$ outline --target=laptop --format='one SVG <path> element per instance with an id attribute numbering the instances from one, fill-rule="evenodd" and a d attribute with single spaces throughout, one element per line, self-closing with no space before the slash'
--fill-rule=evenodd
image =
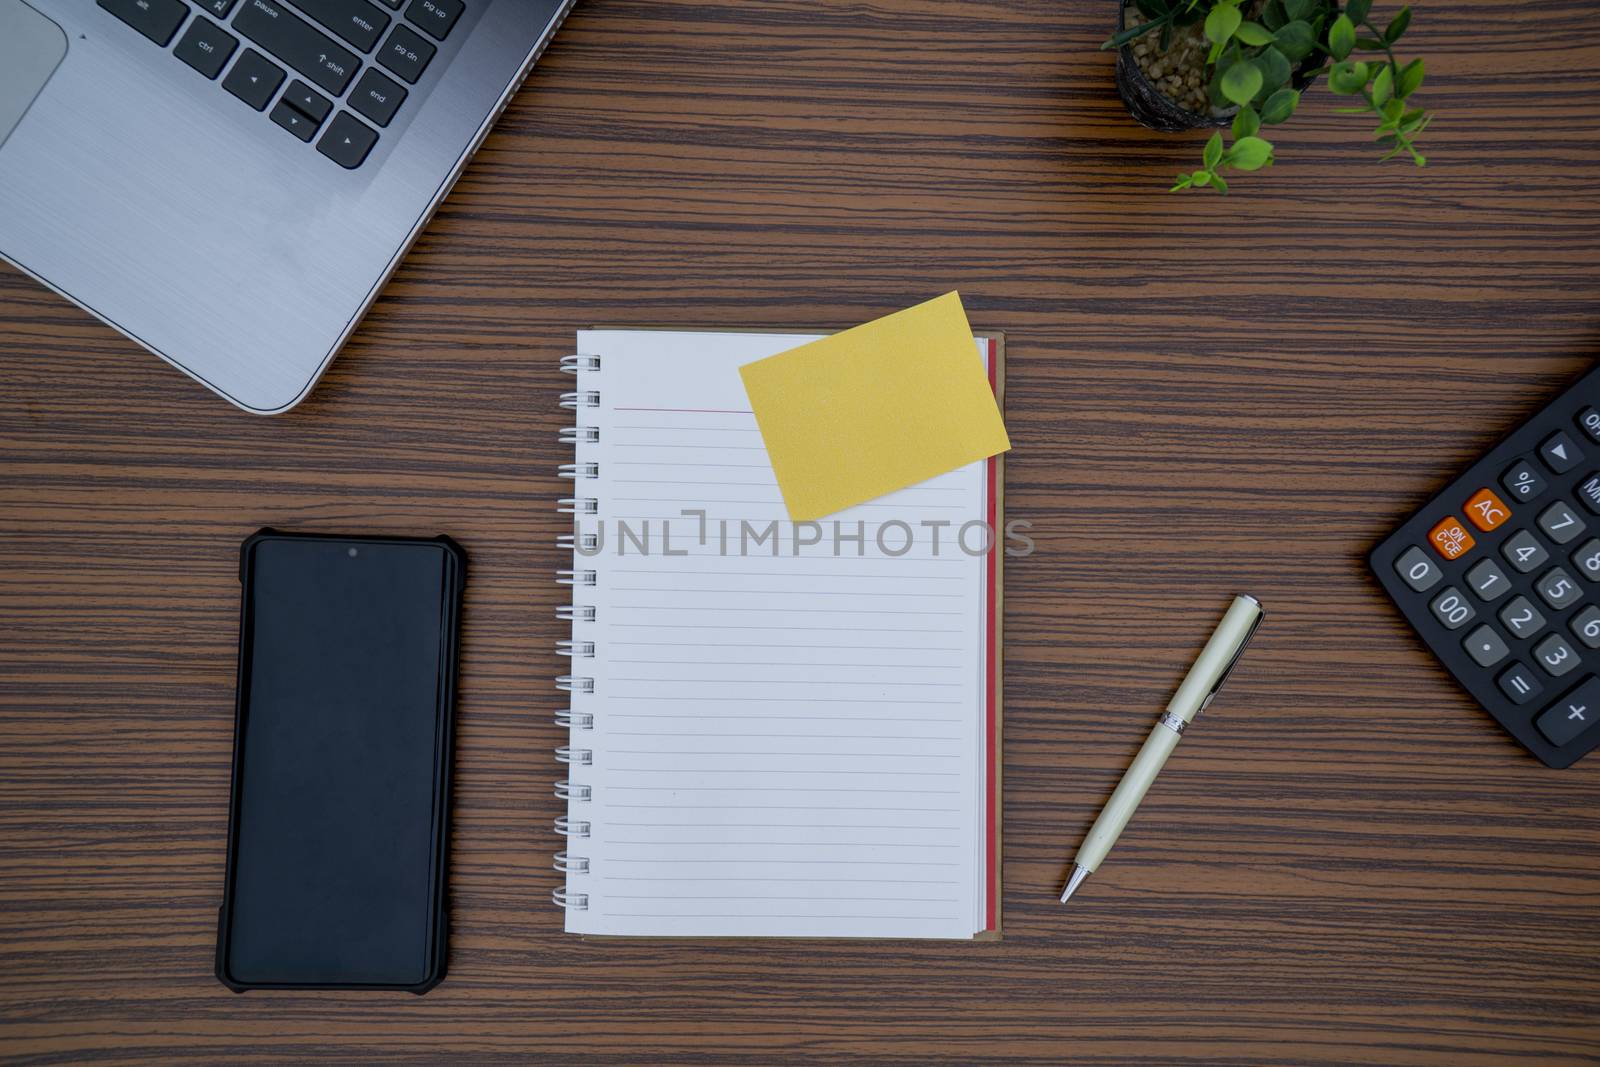
<path id="1" fill-rule="evenodd" d="M 574 0 L 0 0 L 0 255 L 246 411 L 268 414 L 289 410 L 310 392 L 557 29 Z"/>

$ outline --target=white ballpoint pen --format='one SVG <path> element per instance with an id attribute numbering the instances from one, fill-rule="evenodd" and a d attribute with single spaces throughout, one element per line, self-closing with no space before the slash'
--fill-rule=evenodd
<path id="1" fill-rule="evenodd" d="M 1193 665 L 1094 824 L 1075 857 L 1073 870 L 1059 900 L 1065 904 L 1077 889 L 1103 862 L 1179 741 L 1189 723 L 1211 704 L 1264 617 L 1262 605 L 1251 596 L 1237 596 Z"/>

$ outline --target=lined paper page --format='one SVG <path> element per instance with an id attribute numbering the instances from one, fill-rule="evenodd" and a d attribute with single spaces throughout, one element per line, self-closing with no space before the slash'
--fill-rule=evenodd
<path id="1" fill-rule="evenodd" d="M 571 780 L 592 785 L 593 799 L 570 808 L 591 834 L 569 842 L 569 853 L 588 857 L 589 872 L 569 877 L 569 890 L 588 894 L 588 909 L 568 912 L 568 930 L 613 935 L 970 937 L 985 926 L 985 563 L 955 543 L 962 524 L 985 516 L 985 468 L 979 463 L 798 529 L 789 523 L 736 367 L 813 339 L 800 336 L 595 331 L 580 334 L 578 351 L 602 356 L 601 371 L 580 374 L 579 388 L 599 391 L 602 405 L 578 421 L 601 427 L 600 442 L 579 449 L 580 461 L 598 464 L 598 478 L 578 480 L 577 494 L 599 501 L 582 530 L 604 534 L 599 554 L 574 562 L 597 577 L 573 599 L 597 606 L 596 622 L 575 626 L 575 637 L 596 642 L 595 658 L 574 660 L 574 673 L 594 678 L 594 693 L 574 695 L 573 707 L 594 715 L 593 729 L 573 732 L 573 744 L 592 750 L 592 766 L 571 768 Z M 969 529 L 967 544 L 981 550 L 983 532 Z"/>

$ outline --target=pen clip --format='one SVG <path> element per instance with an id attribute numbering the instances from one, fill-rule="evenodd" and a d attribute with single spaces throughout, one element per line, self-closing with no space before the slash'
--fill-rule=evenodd
<path id="1" fill-rule="evenodd" d="M 1260 609 L 1249 630 L 1239 644 L 1228 664 L 1219 674 L 1197 712 L 1196 716 L 1204 713 L 1221 690 L 1239 661 L 1265 617 L 1265 609 Z"/>

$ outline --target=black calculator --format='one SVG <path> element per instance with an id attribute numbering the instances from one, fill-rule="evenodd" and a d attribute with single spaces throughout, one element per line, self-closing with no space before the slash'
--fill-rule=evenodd
<path id="1" fill-rule="evenodd" d="M 1369 561 L 1380 582 L 1438 658 L 1507 731 L 1549 767 L 1565 768 L 1600 744 L 1600 370 L 1592 370 L 1500 442 L 1373 550 Z"/>

